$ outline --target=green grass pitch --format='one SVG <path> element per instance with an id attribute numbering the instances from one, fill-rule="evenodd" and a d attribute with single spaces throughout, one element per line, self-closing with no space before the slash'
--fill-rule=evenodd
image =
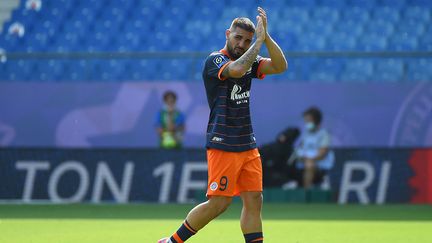
<path id="1" fill-rule="evenodd" d="M 177 229 L 185 215 L 194 205 L 165 205 L 145 204 L 123 205 L 0 205 L 0 243 L 107 243 L 153 243 L 163 236 L 167 236 Z M 432 207 L 423 205 L 356 206 L 321 205 L 265 204 L 263 212 L 265 242 L 270 243 L 282 242 L 287 243 L 383 243 L 387 242 L 396 243 L 421 243 L 432 242 Z M 244 242 L 239 225 L 239 219 L 241 205 L 235 203 L 224 215 L 209 224 L 188 242 L 235 243 Z"/>

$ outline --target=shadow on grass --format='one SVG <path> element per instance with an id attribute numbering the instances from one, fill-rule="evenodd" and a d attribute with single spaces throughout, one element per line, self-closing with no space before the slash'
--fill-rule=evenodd
<path id="1" fill-rule="evenodd" d="M 188 204 L 184 205 L 172 204 L 163 205 L 153 204 L 106 205 L 79 204 L 63 205 L 21 205 L 5 204 L 0 206 L 0 219 L 133 219 L 137 220 L 146 219 L 154 220 L 169 219 L 183 219 L 189 211 L 195 205 Z M 267 203 L 263 208 L 263 219 L 282 220 L 371 220 L 406 221 L 432 221 L 432 206 L 424 205 L 396 205 L 374 206 L 349 205 L 343 206 L 331 204 L 309 204 L 305 205 L 291 204 L 271 204 Z M 239 219 L 241 208 L 241 204 L 235 203 L 219 218 L 224 219 Z"/>

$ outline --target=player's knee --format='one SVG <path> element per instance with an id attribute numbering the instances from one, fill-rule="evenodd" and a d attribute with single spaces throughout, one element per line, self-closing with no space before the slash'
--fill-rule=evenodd
<path id="1" fill-rule="evenodd" d="M 232 201 L 232 198 L 230 197 L 211 197 L 208 201 L 210 207 L 216 214 L 220 214 L 224 212 L 230 205 Z"/>
<path id="2" fill-rule="evenodd" d="M 260 210 L 262 205 L 263 197 L 261 192 L 249 192 L 242 195 L 243 205 L 246 209 L 256 210 Z"/>

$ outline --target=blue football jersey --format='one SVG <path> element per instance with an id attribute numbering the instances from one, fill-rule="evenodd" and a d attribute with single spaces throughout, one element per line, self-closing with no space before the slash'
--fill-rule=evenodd
<path id="1" fill-rule="evenodd" d="M 207 136 L 206 147 L 220 149 L 226 151 L 238 152 L 250 150 L 256 148 L 256 141 L 251 123 L 250 106 L 251 83 L 253 78 L 263 79 L 265 75 L 260 72 L 260 65 L 265 59 L 258 56 L 250 69 L 240 78 L 224 78 L 221 76 L 225 67 L 232 61 L 224 49 L 220 51 L 211 53 L 206 60 L 202 75 L 204 81 L 210 112 L 209 120 L 207 130 Z"/>

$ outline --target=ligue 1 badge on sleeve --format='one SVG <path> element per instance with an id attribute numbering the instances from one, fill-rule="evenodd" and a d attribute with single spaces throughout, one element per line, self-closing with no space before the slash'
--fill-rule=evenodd
<path id="1" fill-rule="evenodd" d="M 216 56 L 213 60 L 213 61 L 218 68 L 220 68 L 227 62 L 223 56 L 221 55 Z"/>

